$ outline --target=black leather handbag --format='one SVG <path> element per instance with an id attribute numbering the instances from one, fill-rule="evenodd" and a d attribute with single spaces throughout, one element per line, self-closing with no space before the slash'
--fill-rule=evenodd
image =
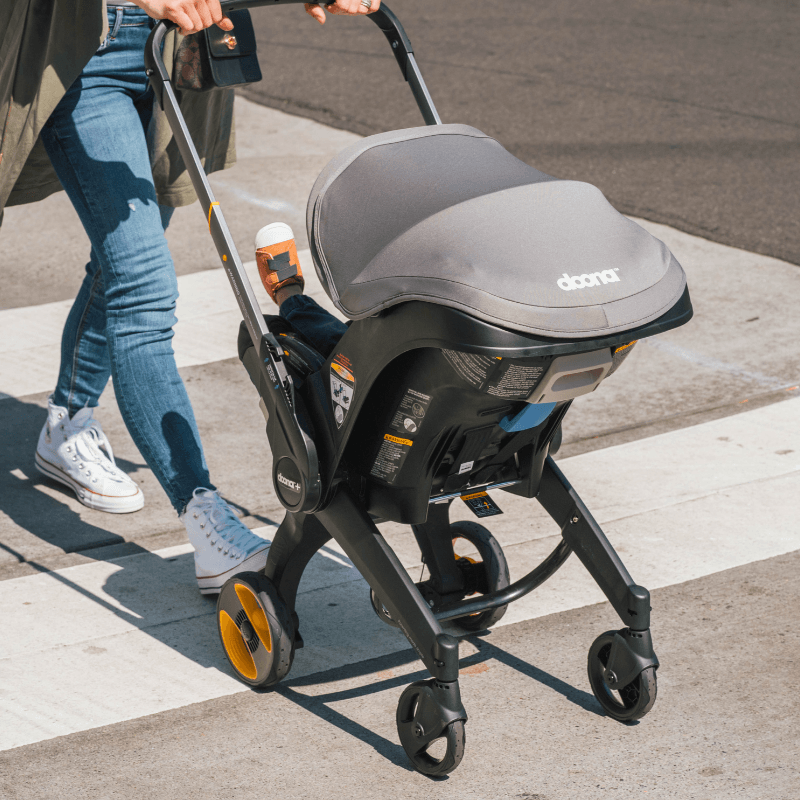
<path id="1" fill-rule="evenodd" d="M 228 15 L 234 25 L 233 31 L 223 31 L 216 24 L 198 33 L 185 36 L 176 51 L 174 63 L 173 82 L 176 89 L 202 92 L 260 81 L 262 77 L 258 61 L 255 35 L 249 10 L 230 11 Z"/>

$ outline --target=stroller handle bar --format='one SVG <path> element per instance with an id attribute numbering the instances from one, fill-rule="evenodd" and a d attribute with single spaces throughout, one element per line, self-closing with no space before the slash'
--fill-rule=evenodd
<path id="1" fill-rule="evenodd" d="M 441 125 L 441 120 L 416 62 L 410 40 L 396 15 L 383 3 L 378 10 L 366 16 L 379 27 L 390 44 L 404 78 L 408 82 L 426 125 Z M 146 46 L 145 61 L 149 76 L 155 75 L 163 81 L 169 81 L 169 75 L 161 57 L 161 46 L 164 36 L 168 30 L 177 27 L 175 23 L 163 19 L 154 29 Z M 253 7 L 298 4 L 306 0 L 221 0 L 222 13 Z M 157 98 L 162 101 L 161 94 L 156 86 Z"/>
<path id="2" fill-rule="evenodd" d="M 239 305 L 248 332 L 259 356 L 259 380 L 263 387 L 262 398 L 267 418 L 267 431 L 273 452 L 273 484 L 277 487 L 278 469 L 289 470 L 302 488 L 300 498 L 293 507 L 280 500 L 292 512 L 313 513 L 324 501 L 316 445 L 299 421 L 304 417 L 303 400 L 295 392 L 292 378 L 287 371 L 280 344 L 268 329 L 219 204 L 216 200 L 182 113 L 161 53 L 165 33 L 178 26 L 170 21 L 163 20 L 154 26 L 145 47 L 144 58 L 146 71 L 158 101 L 164 112 L 208 223 L 210 233 Z M 412 47 L 399 21 L 389 8 L 383 5 L 369 17 L 376 23 L 389 41 L 402 72 L 412 91 L 426 123 L 433 126 L 441 123 L 413 55 Z M 297 3 L 304 0 L 222 0 L 222 12 L 258 6 Z"/>

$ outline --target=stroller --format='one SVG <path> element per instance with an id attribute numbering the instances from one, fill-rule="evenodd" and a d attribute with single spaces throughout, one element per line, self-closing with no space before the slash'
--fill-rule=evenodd
<path id="1" fill-rule="evenodd" d="M 148 72 L 207 215 L 211 233 L 243 313 L 238 352 L 258 393 L 273 456 L 272 485 L 287 513 L 275 535 L 263 573 L 243 573 L 228 581 L 218 597 L 217 618 L 222 646 L 238 678 L 254 687 L 272 687 L 289 673 L 296 649 L 304 646 L 295 605 L 299 581 L 312 556 L 333 537 L 369 584 L 372 604 L 379 618 L 403 632 L 433 678 L 411 684 L 400 695 L 396 717 L 399 740 L 417 770 L 432 777 L 452 772 L 463 758 L 466 715 L 458 687 L 458 640 L 441 629 L 447 619 L 466 632 L 482 631 L 499 621 L 509 604 L 535 589 L 575 553 L 621 617 L 623 628 L 600 634 L 588 652 L 588 675 L 593 693 L 608 715 L 625 723 L 643 717 L 655 704 L 657 660 L 651 640 L 649 591 L 635 583 L 595 520 L 552 458 L 561 442 L 561 423 L 574 398 L 591 392 L 621 365 L 637 340 L 683 325 L 693 315 L 684 272 L 665 245 L 613 209 L 595 186 L 549 177 L 512 156 L 496 141 L 470 126 L 441 123 L 400 22 L 385 4 L 368 18 L 386 35 L 427 126 L 370 136 L 345 149 L 321 172 L 308 201 L 307 226 L 315 268 L 330 299 L 352 322 L 332 353 L 318 353 L 280 318 L 263 316 L 183 122 L 159 49 L 170 22 L 156 25 L 145 53 Z M 538 500 L 562 532 L 561 542 L 539 566 L 511 584 L 503 550 L 488 529 L 477 523 L 449 522 L 450 503 L 463 497 L 479 518 L 495 514 L 494 489 Z M 411 579 L 376 526 L 384 520 L 410 525 L 430 575 L 418 584 Z M 297 0 L 236 0 L 222 3 L 224 11 Z M 466 539 L 478 551 L 478 558 L 458 558 L 453 543 Z"/>

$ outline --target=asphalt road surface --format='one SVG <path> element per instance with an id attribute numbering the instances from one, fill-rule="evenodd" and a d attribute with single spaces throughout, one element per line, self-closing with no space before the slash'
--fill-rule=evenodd
<path id="1" fill-rule="evenodd" d="M 800 264 L 800 102 L 800 4 L 774 0 L 508 0 L 394 0 L 389 4 L 406 28 L 443 121 L 470 124 L 495 137 L 519 158 L 552 175 L 596 183 L 619 210 L 717 241 Z M 367 20 L 330 16 L 324 28 L 294 7 L 253 9 L 264 79 L 243 91 L 252 100 L 358 133 L 367 134 L 421 124 L 420 116 L 383 36 Z"/>

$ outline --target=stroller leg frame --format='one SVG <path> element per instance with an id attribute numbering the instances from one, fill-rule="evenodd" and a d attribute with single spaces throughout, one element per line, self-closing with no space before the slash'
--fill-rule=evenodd
<path id="1" fill-rule="evenodd" d="M 434 615 L 393 551 L 386 543 L 371 518 L 353 498 L 348 488 L 340 486 L 332 502 L 315 516 L 333 536 L 384 604 L 435 679 L 442 682 L 455 682 L 458 676 L 458 641 L 453 637 L 444 633 Z"/>
<path id="2" fill-rule="evenodd" d="M 548 456 L 544 469 L 537 499 L 559 526 L 564 539 L 595 580 L 625 624 L 635 631 L 648 631 L 650 624 L 650 596 L 648 590 L 643 587 L 636 585 L 602 530 L 572 486 L 552 459 Z"/>
<path id="3" fill-rule="evenodd" d="M 297 630 L 298 621 L 295 609 L 297 590 L 304 570 L 315 553 L 333 537 L 340 545 L 373 590 L 377 593 L 432 675 L 438 682 L 454 682 L 458 675 L 458 643 L 455 638 L 443 632 L 437 619 L 393 551 L 386 543 L 372 519 L 354 499 L 347 488 L 342 485 L 327 508 L 314 515 L 287 512 L 273 540 L 264 573 L 273 584 L 292 615 Z"/>
<path id="4" fill-rule="evenodd" d="M 432 675 L 433 679 L 412 683 L 401 695 L 396 716 L 397 729 L 402 746 L 418 770 L 428 775 L 443 775 L 458 767 L 464 752 L 464 725 L 468 717 L 461 700 L 458 682 L 458 641 L 453 637 L 444 633 L 430 608 L 392 550 L 386 543 L 368 513 L 356 502 L 346 486 L 341 484 L 331 503 L 315 515 L 341 546 L 388 610 Z M 427 752 L 430 744 L 444 738 L 447 746 L 443 759 L 434 759 Z"/>
<path id="5" fill-rule="evenodd" d="M 313 555 L 332 537 L 339 543 L 407 637 L 434 678 L 445 683 L 458 680 L 458 646 L 456 640 L 442 631 L 438 619 L 452 618 L 516 599 L 515 594 L 524 594 L 555 571 L 573 550 L 616 610 L 626 628 L 615 638 L 609 660 L 620 683 L 627 682 L 647 667 L 658 665 L 650 633 L 650 596 L 648 590 L 635 583 L 600 527 L 552 458 L 548 457 L 544 467 L 537 499 L 562 530 L 563 544 L 544 565 L 519 582 L 526 585 L 512 594 L 515 585 L 478 600 L 447 604 L 435 612 L 429 607 L 370 517 L 345 486 L 341 486 L 329 506 L 313 516 L 288 512 L 273 541 L 265 571 L 292 613 L 296 629 L 298 621 L 294 608 L 298 586 L 304 570 Z M 443 574 L 448 585 L 444 590 L 459 590 L 454 558 L 448 552 L 453 548 L 447 537 L 418 537 L 427 561 L 436 561 L 451 569 Z M 438 528 L 448 525 L 448 506 L 430 508 L 434 518 L 425 524 Z M 447 553 L 425 553 L 438 542 Z M 296 646 L 303 647 L 300 637 Z"/>
<path id="6" fill-rule="evenodd" d="M 657 668 L 659 664 L 653 648 L 650 630 L 650 595 L 648 590 L 635 584 L 613 547 L 576 492 L 552 459 L 547 457 L 537 499 L 561 528 L 563 539 L 575 553 L 595 580 L 627 627 L 620 631 L 608 633 L 610 649 L 604 657 L 602 679 L 611 690 L 625 687 L 649 670 Z M 652 689 L 652 702 L 656 698 Z"/>
<path id="7" fill-rule="evenodd" d="M 297 590 L 304 571 L 310 560 L 316 553 L 331 537 L 328 532 L 313 515 L 288 512 L 277 531 L 270 548 L 264 573 L 272 582 L 291 613 L 295 631 L 295 648 L 303 647 L 303 641 L 298 629 L 299 621 L 295 609 Z"/>

